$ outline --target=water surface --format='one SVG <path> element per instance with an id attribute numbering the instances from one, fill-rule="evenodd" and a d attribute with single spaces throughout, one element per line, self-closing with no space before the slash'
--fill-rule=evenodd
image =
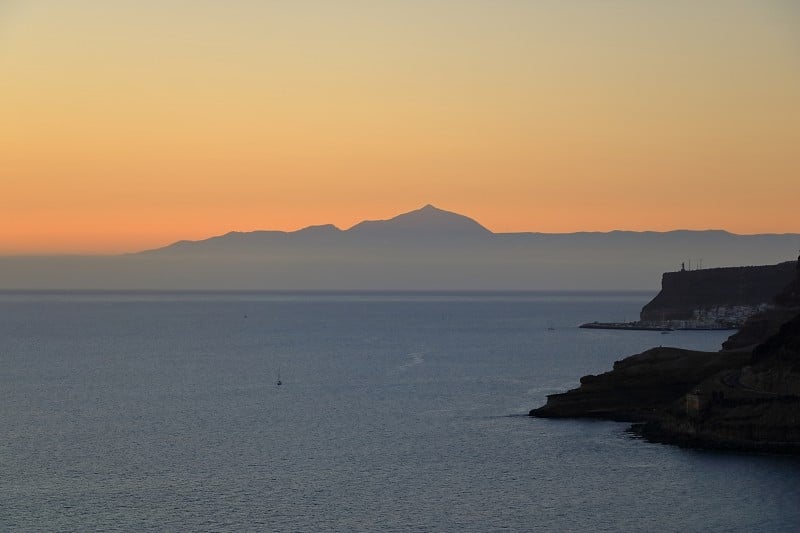
<path id="1" fill-rule="evenodd" d="M 330 530 L 755 531 L 795 531 L 800 529 L 800 461 L 786 458 L 691 451 L 632 439 L 618 423 L 532 419 L 521 415 L 544 402 L 546 395 L 577 386 L 579 376 L 609 370 L 613 361 L 658 344 L 717 350 L 725 332 L 645 332 L 581 330 L 574 326 L 592 320 L 633 320 L 652 293 L 35 293 L 0 293 L 0 530 Z"/>

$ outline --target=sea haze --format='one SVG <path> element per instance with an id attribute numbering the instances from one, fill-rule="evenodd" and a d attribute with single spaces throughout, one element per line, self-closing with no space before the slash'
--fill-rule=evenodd
<path id="1" fill-rule="evenodd" d="M 387 220 L 365 221 L 343 231 L 331 225 L 309 227 L 295 232 L 267 231 L 233 232 L 199 241 L 182 241 L 154 250 L 119 256 L 0 257 L 0 289 L 161 289 L 270 290 L 281 289 L 372 290 L 467 289 L 500 290 L 583 289 L 588 290 L 657 289 L 663 272 L 679 270 L 683 264 L 690 268 L 772 264 L 793 259 L 800 244 L 800 235 L 736 235 L 723 231 L 626 232 L 550 234 L 538 233 L 494 233 L 468 217 L 429 205 Z"/>
<path id="2" fill-rule="evenodd" d="M 795 459 L 691 451 L 639 441 L 627 435 L 624 423 L 533 419 L 522 415 L 545 401 L 545 395 L 577 386 L 580 375 L 606 371 L 616 359 L 659 344 L 716 350 L 726 334 L 718 332 L 629 332 L 580 330 L 575 325 L 589 320 L 632 320 L 653 293 L 312 293 L 212 293 L 0 292 L 0 466 L 0 530 L 374 530 L 711 531 L 796 531 L 800 526 L 800 463 Z"/>

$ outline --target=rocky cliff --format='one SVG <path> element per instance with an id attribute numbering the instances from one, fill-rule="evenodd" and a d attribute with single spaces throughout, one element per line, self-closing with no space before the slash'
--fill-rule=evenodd
<path id="1" fill-rule="evenodd" d="M 773 299 L 768 307 L 754 314 L 746 320 L 739 330 L 723 343 L 723 350 L 734 350 L 749 347 L 751 348 L 765 339 L 777 334 L 781 326 L 793 318 L 800 310 L 800 256 L 795 266 L 795 277 Z"/>
<path id="2" fill-rule="evenodd" d="M 668 407 L 635 429 L 651 440 L 688 446 L 766 452 L 800 453 L 800 313 L 792 319 L 780 327 L 778 332 L 757 347 L 744 365 L 719 372 L 695 385 L 690 393 L 678 398 Z"/>
<path id="3" fill-rule="evenodd" d="M 729 325 L 737 327 L 754 314 L 770 307 L 775 296 L 795 278 L 796 262 L 785 262 L 774 265 L 721 268 L 663 273 L 661 291 L 654 299 L 643 307 L 639 319 L 644 323 L 668 323 L 677 327 L 688 322 L 695 325 Z"/>
<path id="4" fill-rule="evenodd" d="M 613 370 L 599 375 L 587 375 L 580 379 L 580 387 L 564 393 L 549 395 L 545 405 L 530 412 L 532 416 L 551 418 L 598 418 L 622 421 L 642 421 L 651 419 L 698 383 L 722 371 L 742 367 L 750 358 L 749 352 L 712 353 L 665 347 L 658 347 L 613 363 Z"/>
<path id="5" fill-rule="evenodd" d="M 546 405 L 530 412 L 531 416 L 552 417 L 586 417 L 639 422 L 633 428 L 648 439 L 687 446 L 800 454 L 800 257 L 797 263 L 790 263 L 793 278 L 772 301 L 770 309 L 750 318 L 739 332 L 726 342 L 726 348 L 718 352 L 699 352 L 670 348 L 655 348 L 616 362 L 612 371 L 600 375 L 583 377 L 579 388 L 561 394 L 549 395 Z"/>

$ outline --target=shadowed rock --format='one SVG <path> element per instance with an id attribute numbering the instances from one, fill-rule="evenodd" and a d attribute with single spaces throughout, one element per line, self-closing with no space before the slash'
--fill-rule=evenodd
<path id="1" fill-rule="evenodd" d="M 800 453 L 800 324 L 800 267 L 794 279 L 775 298 L 776 308 L 753 317 L 725 344 L 746 347 L 715 352 L 700 352 L 669 348 L 655 348 L 616 362 L 612 371 L 596 376 L 583 376 L 579 388 L 560 394 L 549 395 L 546 405 L 530 412 L 533 417 L 585 417 L 638 422 L 632 429 L 650 440 L 686 446 L 759 452 Z"/>
<path id="2" fill-rule="evenodd" d="M 750 356 L 748 352 L 730 353 L 715 353 L 658 347 L 626 358 L 614 363 L 613 370 L 600 375 L 588 375 L 580 379 L 581 386 L 565 393 L 549 395 L 546 405 L 530 412 L 535 417 L 584 417 L 609 419 L 621 421 L 639 421 L 649 419 L 659 410 L 664 409 L 699 382 L 726 369 L 737 368 L 748 361 Z"/>

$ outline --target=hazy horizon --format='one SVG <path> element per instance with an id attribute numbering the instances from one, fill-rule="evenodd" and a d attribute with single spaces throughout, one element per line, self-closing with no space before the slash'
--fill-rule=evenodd
<path id="1" fill-rule="evenodd" d="M 718 231 L 704 232 L 633 233 L 629 232 L 558 234 L 526 233 L 493 233 L 470 217 L 428 206 L 384 220 L 364 221 L 344 231 L 326 225 L 290 233 L 271 231 L 227 234 L 198 241 L 181 241 L 165 247 L 133 254 L 98 256 L 0 256 L 0 289 L 112 289 L 263 290 L 286 289 L 353 290 L 600 290 L 656 288 L 663 272 L 676 270 L 683 264 L 700 268 L 772 264 L 793 259 L 794 250 L 800 245 L 800 234 L 742 236 Z"/>

